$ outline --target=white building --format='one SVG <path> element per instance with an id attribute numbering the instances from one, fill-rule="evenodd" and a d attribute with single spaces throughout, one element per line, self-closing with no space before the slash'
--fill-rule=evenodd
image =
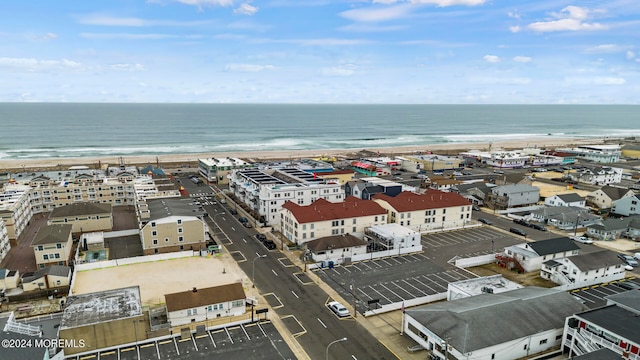
<path id="1" fill-rule="evenodd" d="M 231 173 L 233 170 L 253 167 L 252 164 L 241 159 L 237 158 L 225 157 L 227 158 L 206 158 L 198 159 L 198 168 L 199 172 L 209 183 L 224 184 L 228 183 L 228 179 L 227 175 Z"/>
<path id="2" fill-rule="evenodd" d="M 241 283 L 234 283 L 225 285 L 218 286 L 200 289 L 194 288 L 192 290 L 169 294 L 165 294 L 165 301 L 167 309 L 167 318 L 173 328 L 175 329 L 182 325 L 189 324 L 195 322 L 202 322 L 211 319 L 243 315 L 246 311 L 246 296 Z"/>
<path id="3" fill-rule="evenodd" d="M 500 275 L 494 275 L 492 276 L 488 276 L 463 280 L 449 283 L 447 291 L 447 301 L 449 301 L 485 294 L 497 294 L 521 288 L 524 286 L 507 279 Z"/>
<path id="4" fill-rule="evenodd" d="M 391 223 L 387 224 L 372 226 L 365 230 L 365 239 L 372 247 L 372 251 L 383 252 L 387 252 L 391 255 L 396 254 L 401 254 L 422 251 L 421 238 L 421 234 L 416 231 L 400 225 L 396 223 Z"/>
<path id="5" fill-rule="evenodd" d="M 289 201 L 282 206 L 280 225 L 280 230 L 285 237 L 292 242 L 300 245 L 318 238 L 335 235 L 350 234 L 362 238 L 366 228 L 386 223 L 387 216 L 385 210 L 372 200 L 363 200 L 353 197 L 348 197 L 345 201 L 338 203 L 333 203 L 320 198 L 310 205 L 302 206 Z"/>
<path id="6" fill-rule="evenodd" d="M 382 194 L 378 194 L 373 197 L 374 201 L 387 211 L 389 223 L 396 223 L 400 225 L 416 231 L 441 230 L 460 227 L 463 227 L 471 222 L 471 213 L 472 209 L 471 204 L 468 200 L 459 194 L 431 189 L 429 189 L 423 194 L 419 194 L 405 191 L 393 197 Z"/>
<path id="7" fill-rule="evenodd" d="M 564 152 L 575 155 L 578 159 L 602 163 L 611 163 L 619 161 L 622 152 L 621 145 L 584 145 L 574 148 L 565 148 L 555 149 L 558 151 Z"/>
<path id="8" fill-rule="evenodd" d="M 618 280 L 625 278 L 625 271 L 622 260 L 618 258 L 616 253 L 608 250 L 603 250 L 590 253 L 571 256 L 571 257 L 551 259 L 544 262 L 539 275 L 543 278 L 552 281 L 560 285 L 564 285 L 565 290 L 575 289 L 600 283 Z"/>
<path id="9" fill-rule="evenodd" d="M 341 263 L 347 258 L 351 258 L 354 256 L 366 254 L 367 250 L 367 241 L 349 234 L 343 234 L 341 235 L 335 235 L 319 238 L 306 243 L 308 253 L 315 262 L 319 262 L 323 261 L 327 262 L 332 261 L 336 263 Z"/>
<path id="10" fill-rule="evenodd" d="M 344 198 L 344 194 L 338 181 L 334 180 L 326 180 L 310 173 L 296 168 L 283 168 L 281 169 L 267 169 L 263 170 L 255 169 L 236 170 L 229 174 L 229 187 L 238 201 L 244 203 L 262 217 L 261 221 L 271 226 L 280 224 L 280 211 L 285 202 L 289 201 L 302 206 L 308 205 L 319 199 L 324 199 L 330 202 L 341 202 Z"/>
<path id="11" fill-rule="evenodd" d="M 563 258 L 575 255 L 578 255 L 580 247 L 576 245 L 573 241 L 566 237 L 558 238 L 524 243 L 511 246 L 505 248 L 505 256 L 498 257 L 498 261 L 508 265 L 512 262 L 514 262 L 527 272 L 540 270 L 543 262 L 552 259 Z"/>
<path id="12" fill-rule="evenodd" d="M 559 206 L 566 207 L 579 207 L 584 208 L 586 205 L 586 200 L 581 196 L 575 193 L 569 193 L 565 194 L 557 194 L 546 198 L 544 202 L 545 206 L 561 207 Z"/>
<path id="13" fill-rule="evenodd" d="M 634 196 L 635 192 L 627 188 L 616 186 L 606 185 L 601 188 L 593 192 L 587 196 L 587 201 L 594 206 L 600 209 L 607 209 L 612 207 L 614 201 L 627 197 Z"/>
<path id="14" fill-rule="evenodd" d="M 1 217 L 0 220 L 0 262 L 6 257 L 8 253 L 11 248 L 10 242 L 7 230 L 3 219 Z"/>
<path id="15" fill-rule="evenodd" d="M 604 167 L 586 168 L 567 174 L 573 180 L 581 183 L 585 183 L 593 185 L 603 185 L 620 183 L 622 179 L 622 168 L 607 167 L 603 166 Z"/>
<path id="16" fill-rule="evenodd" d="M 27 226 L 32 216 L 32 210 L 29 202 L 29 198 L 31 187 L 13 183 L 9 183 L 4 186 L 3 190 L 0 194 L 0 217 L 4 222 L 9 239 L 13 240 L 17 239 Z"/>
<path id="17" fill-rule="evenodd" d="M 635 195 L 626 197 L 613 201 L 612 206 L 611 212 L 620 215 L 627 216 L 640 214 L 640 193 Z"/>
<path id="18" fill-rule="evenodd" d="M 496 294 L 485 294 L 408 309 L 404 313 L 403 330 L 405 334 L 427 350 L 428 354 L 439 359 L 468 359 L 489 360 L 493 359 L 506 360 L 526 358 L 558 347 L 561 343 L 564 319 L 574 313 L 586 310 L 586 306 L 574 300 L 568 292 L 551 289 L 532 287 L 527 287 Z"/>

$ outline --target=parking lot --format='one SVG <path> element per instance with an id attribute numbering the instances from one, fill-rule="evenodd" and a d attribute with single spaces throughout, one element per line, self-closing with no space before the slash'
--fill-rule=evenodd
<path id="1" fill-rule="evenodd" d="M 295 359 L 295 355 L 284 341 L 272 323 L 267 320 L 258 322 L 216 329 L 193 334 L 189 337 L 183 338 L 176 336 L 157 340 L 140 342 L 136 345 L 125 346 L 78 356 L 68 356 L 64 359 L 94 359 L 147 360 L 170 359 L 202 359 L 221 358 L 233 360 L 256 359 Z"/>
<path id="2" fill-rule="evenodd" d="M 611 295 L 627 291 L 630 291 L 618 285 L 623 281 L 635 283 L 640 286 L 640 280 L 634 277 L 630 277 L 623 280 L 600 284 L 582 288 L 571 291 L 571 294 L 581 299 L 585 305 L 592 309 L 606 305 L 606 301 L 605 297 Z"/>
<path id="3" fill-rule="evenodd" d="M 379 305 L 398 303 L 417 298 L 446 293 L 449 283 L 476 277 L 477 276 L 464 269 L 456 268 L 450 264 L 450 260 L 459 257 L 469 257 L 499 252 L 505 247 L 525 241 L 488 226 L 483 226 L 454 231 L 441 232 L 423 235 L 422 240 L 423 252 L 411 254 L 391 256 L 352 263 L 351 265 L 320 268 L 312 270 L 324 281 L 340 294 L 343 299 L 351 301 L 355 295 L 358 300 L 357 305 L 359 313 L 369 309 L 369 302 L 378 301 Z"/>

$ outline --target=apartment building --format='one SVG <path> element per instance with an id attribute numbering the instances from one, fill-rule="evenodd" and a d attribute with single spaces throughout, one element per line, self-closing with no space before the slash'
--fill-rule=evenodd
<path id="1" fill-rule="evenodd" d="M 112 205 L 109 203 L 99 203 L 83 202 L 70 204 L 54 208 L 50 214 L 48 220 L 48 225 L 59 224 L 68 224 L 72 225 L 72 233 L 78 233 L 100 231 L 111 231 L 113 227 L 113 218 Z"/>
<path id="2" fill-rule="evenodd" d="M 4 222 L 9 239 L 14 243 L 27 226 L 33 214 L 29 202 L 29 194 L 32 189 L 28 186 L 10 182 L 5 185 L 0 195 L 0 217 Z"/>
<path id="3" fill-rule="evenodd" d="M 268 225 L 273 226 L 280 224 L 280 209 L 288 201 L 304 207 L 319 199 L 324 199 L 330 202 L 341 202 L 344 198 L 344 194 L 338 181 L 331 179 L 324 179 L 314 174 L 295 168 L 280 168 L 278 169 L 247 169 L 233 171 L 229 176 L 229 188 L 239 202 L 243 203 L 260 216 L 259 221 Z"/>
<path id="4" fill-rule="evenodd" d="M 254 165 L 241 159 L 237 158 L 225 157 L 227 158 L 204 158 L 198 159 L 198 168 L 200 175 L 204 177 L 209 183 L 222 184 L 228 184 L 228 175 L 233 171 L 239 169 L 244 169 L 253 167 Z"/>
<path id="5" fill-rule="evenodd" d="M 0 218 L 0 262 L 6 257 L 8 253 L 11 248 L 11 246 L 6 226 L 5 225 L 4 220 Z"/>
<path id="6" fill-rule="evenodd" d="M 524 184 L 512 184 L 510 185 L 504 185 L 491 188 L 491 192 L 488 193 L 485 202 L 489 207 L 496 209 L 505 209 L 533 205 L 539 201 L 540 197 L 540 189 L 537 187 Z"/>
<path id="7" fill-rule="evenodd" d="M 560 148 L 555 150 L 574 155 L 577 159 L 601 163 L 611 163 L 619 161 L 622 153 L 622 149 L 620 145 L 585 145 L 573 148 Z"/>
<path id="8" fill-rule="evenodd" d="M 144 255 L 191 250 L 197 251 L 205 248 L 209 230 L 204 218 L 208 214 L 188 198 L 168 198 L 147 201 L 144 208 L 145 213 L 141 215 L 141 226 L 140 235 Z"/>
<path id="9" fill-rule="evenodd" d="M 603 250 L 594 252 L 566 257 L 547 260 L 542 265 L 540 277 L 554 282 L 560 285 L 564 285 L 566 290 L 579 288 L 605 282 L 619 280 L 625 278 L 625 271 L 622 260 L 618 258 L 616 253 L 609 250 Z"/>
<path id="10" fill-rule="evenodd" d="M 400 225 L 419 232 L 440 229 L 438 230 L 462 227 L 470 223 L 472 208 L 470 201 L 458 194 L 450 192 L 445 192 L 433 189 L 428 189 L 425 193 L 420 194 L 412 192 L 404 191 L 394 197 L 382 194 L 377 194 L 372 199 L 387 211 L 389 223 L 396 223 Z"/>
<path id="11" fill-rule="evenodd" d="M 48 266 L 55 265 L 69 265 L 73 252 L 72 247 L 73 243 L 72 234 L 72 224 L 55 224 L 46 226 L 40 228 L 31 244 L 35 255 L 36 264 L 39 269 L 43 269 Z"/>
<path id="12" fill-rule="evenodd" d="M 348 197 L 343 202 L 333 203 L 323 199 L 318 199 L 309 205 L 303 206 L 290 201 L 286 202 L 282 207 L 280 218 L 280 230 L 287 239 L 296 244 L 300 245 L 315 239 L 335 235 L 350 234 L 359 238 L 363 238 L 365 228 L 377 225 L 385 224 L 387 219 L 386 212 L 382 207 L 372 200 L 363 200 L 353 197 Z"/>

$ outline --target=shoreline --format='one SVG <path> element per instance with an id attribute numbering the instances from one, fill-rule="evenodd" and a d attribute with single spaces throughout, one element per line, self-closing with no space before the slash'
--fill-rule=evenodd
<path id="1" fill-rule="evenodd" d="M 448 143 L 373 148 L 367 149 L 354 148 L 350 149 L 320 149 L 296 150 L 244 151 L 237 151 L 205 153 L 117 156 L 61 158 L 21 159 L 0 159 L 0 171 L 17 170 L 31 170 L 58 169 L 62 167 L 84 165 L 90 167 L 119 164 L 121 157 L 126 165 L 138 165 L 159 163 L 163 165 L 183 165 L 187 163 L 196 163 L 197 159 L 217 157 L 221 158 L 228 157 L 256 160 L 282 160 L 326 156 L 345 157 L 363 150 L 375 152 L 380 152 L 381 156 L 404 155 L 419 152 L 424 153 L 429 151 L 437 154 L 446 155 L 473 150 L 487 151 L 490 147 L 495 150 L 499 149 L 510 150 L 531 147 L 544 148 L 567 147 L 590 144 L 603 144 L 613 138 L 550 138 L 539 137 L 521 140 L 506 140 L 490 142 Z M 615 139 L 620 143 L 623 139 Z"/>

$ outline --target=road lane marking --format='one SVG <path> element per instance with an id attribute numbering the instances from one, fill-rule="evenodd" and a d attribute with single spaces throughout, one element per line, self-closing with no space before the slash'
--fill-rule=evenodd
<path id="1" fill-rule="evenodd" d="M 299 296 L 292 290 L 291 289 L 292 294 L 298 299 L 299 299 Z"/>
<path id="2" fill-rule="evenodd" d="M 327 329 L 327 327 L 318 317 L 317 319 L 324 328 Z"/>
<path id="3" fill-rule="evenodd" d="M 275 276 L 279 276 L 278 275 L 275 270 L 271 269 L 271 270 Z"/>

